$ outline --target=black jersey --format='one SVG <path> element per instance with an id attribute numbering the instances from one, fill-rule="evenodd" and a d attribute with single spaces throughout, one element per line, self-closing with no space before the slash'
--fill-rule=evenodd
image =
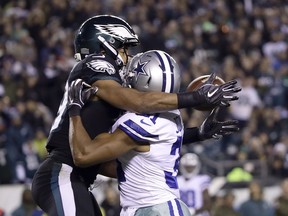
<path id="1" fill-rule="evenodd" d="M 93 54 L 83 60 L 76 65 L 74 67 L 70 73 L 68 80 L 65 87 L 65 92 L 56 117 L 51 129 L 46 147 L 51 156 L 55 156 L 59 162 L 65 163 L 75 168 L 69 144 L 69 116 L 67 110 L 68 95 L 67 92 L 69 84 L 74 80 L 79 78 L 85 81 L 86 83 L 91 84 L 98 80 L 114 80 L 121 84 L 121 79 L 119 74 L 119 70 L 115 62 L 111 57 L 107 56 Z M 81 111 L 81 118 L 84 126 L 91 138 L 92 139 L 100 133 L 104 132 L 108 132 L 114 121 L 119 115 L 121 110 L 114 107 L 102 100 L 95 101 L 91 101 L 85 104 Z M 88 168 L 77 168 L 81 173 L 87 184 L 91 184 L 95 178 L 97 171 L 97 166 L 93 166 Z"/>

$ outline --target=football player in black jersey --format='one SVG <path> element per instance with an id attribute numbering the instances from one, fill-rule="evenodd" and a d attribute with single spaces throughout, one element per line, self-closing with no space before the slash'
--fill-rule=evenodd
<path id="1" fill-rule="evenodd" d="M 69 144 L 69 116 L 67 110 L 67 105 L 68 99 L 67 95 L 68 87 L 74 79 L 80 79 L 92 86 L 97 85 L 98 89 L 97 96 L 104 100 L 92 100 L 86 104 L 81 111 L 81 118 L 85 128 L 92 139 L 100 133 L 108 131 L 122 110 L 127 110 L 140 113 L 147 113 L 203 105 L 209 105 L 213 107 L 220 105 L 227 106 L 229 102 L 238 98 L 220 87 L 209 85 L 204 87 L 194 92 L 190 92 L 175 94 L 170 94 L 154 92 L 150 92 L 146 93 L 123 87 L 123 68 L 128 60 L 128 48 L 139 44 L 138 38 L 130 25 L 121 18 L 109 15 L 99 15 L 91 18 L 85 21 L 80 27 L 75 38 L 75 55 L 76 59 L 80 60 L 71 71 L 66 84 L 65 92 L 56 117 L 51 129 L 46 147 L 49 155 L 36 172 L 33 179 L 32 186 L 33 197 L 38 206 L 51 216 L 98 216 L 102 214 L 97 203 L 88 189 L 90 184 L 93 182 L 97 174 L 109 175 L 109 170 L 102 168 L 102 164 L 85 168 L 79 168 L 74 165 Z M 213 97 L 208 97 L 210 91 L 215 91 Z M 236 81 L 231 85 L 236 85 Z"/>

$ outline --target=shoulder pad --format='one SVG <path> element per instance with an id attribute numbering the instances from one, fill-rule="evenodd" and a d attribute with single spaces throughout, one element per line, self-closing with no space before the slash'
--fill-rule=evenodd
<path id="1" fill-rule="evenodd" d="M 111 61 L 111 59 L 106 56 L 97 54 L 93 54 L 85 58 L 85 61 L 83 62 L 83 66 L 92 70 L 96 72 L 105 73 L 109 73 L 107 74 L 112 75 L 116 73 L 118 69 L 116 66 L 115 61 Z"/>

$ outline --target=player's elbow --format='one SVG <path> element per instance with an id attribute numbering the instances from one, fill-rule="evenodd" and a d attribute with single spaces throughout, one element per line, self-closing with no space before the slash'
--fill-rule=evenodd
<path id="1" fill-rule="evenodd" d="M 89 166 L 89 162 L 85 156 L 86 155 L 84 155 L 80 153 L 73 153 L 73 161 L 75 165 L 75 166 L 80 167 L 87 167 Z"/>

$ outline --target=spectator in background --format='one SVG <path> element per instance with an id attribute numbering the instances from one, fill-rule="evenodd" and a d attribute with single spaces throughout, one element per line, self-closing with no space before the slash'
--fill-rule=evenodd
<path id="1" fill-rule="evenodd" d="M 239 122 L 239 127 L 242 128 L 246 127 L 252 116 L 252 113 L 255 107 L 260 107 L 262 106 L 262 102 L 256 89 L 254 85 L 254 83 L 255 79 L 251 76 L 245 77 L 246 76 L 242 77 L 241 78 L 241 82 L 242 90 L 239 94 L 239 100 L 234 103 L 230 105 L 230 111 L 232 118 L 237 119 Z"/>
<path id="2" fill-rule="evenodd" d="M 251 129 L 249 128 L 248 132 L 252 137 L 251 131 L 254 132 L 254 128 L 252 123 L 254 123 L 253 118 L 255 110 L 256 109 L 262 106 L 262 102 L 260 97 L 254 85 L 255 79 L 252 75 L 246 76 L 242 75 L 240 83 L 241 81 L 242 90 L 239 94 L 239 100 L 232 104 L 229 109 L 229 112 L 232 118 L 239 121 L 239 126 L 242 132 L 247 129 L 245 128 L 251 127 Z M 232 144 L 237 150 L 241 150 L 241 147 L 247 148 L 247 143 L 242 141 L 246 141 L 241 137 L 241 133 L 232 136 L 228 136 L 223 138 L 223 142 L 221 142 L 221 151 L 225 153 L 227 158 L 229 155 L 229 151 Z M 253 149 L 249 146 L 248 147 L 249 149 Z M 250 64 L 249 62 L 245 64 Z"/>
<path id="3" fill-rule="evenodd" d="M 42 128 L 38 128 L 37 130 L 36 128 L 35 136 L 33 140 L 32 141 L 33 148 L 34 150 L 37 154 L 40 160 L 41 161 L 42 161 L 46 158 L 47 154 L 47 152 L 45 146 L 47 141 L 47 137 L 44 130 Z"/>
<path id="4" fill-rule="evenodd" d="M 280 177 L 288 177 L 288 135 L 282 135 L 282 136 L 279 142 L 276 143 L 273 148 L 271 160 L 271 170 L 274 175 Z"/>
<path id="5" fill-rule="evenodd" d="M 20 206 L 19 206 L 13 211 L 11 215 L 14 216 L 38 216 L 42 215 L 43 212 L 38 210 L 36 205 L 32 197 L 32 194 L 30 189 L 29 188 L 25 188 L 22 193 L 22 200 Z"/>
<path id="6" fill-rule="evenodd" d="M 274 216 L 274 210 L 272 206 L 266 201 L 263 198 L 263 189 L 259 182 L 255 181 L 252 181 L 249 185 L 250 198 L 242 203 L 239 208 L 239 212 L 241 216 L 255 216 L 259 215 L 264 216 Z"/>
<path id="7" fill-rule="evenodd" d="M 11 118 L 11 125 L 7 131 L 7 141 L 6 145 L 7 153 L 11 171 L 12 173 L 13 182 L 16 183 L 25 182 L 26 173 L 25 170 L 25 159 L 26 161 L 24 150 L 23 152 L 24 145 L 32 136 L 32 130 L 29 124 L 22 119 L 20 115 L 16 110 L 12 117 Z"/>
<path id="8" fill-rule="evenodd" d="M 254 168 L 253 164 L 251 163 L 247 163 L 243 165 L 243 169 L 242 167 L 236 167 L 231 170 L 227 175 L 226 178 L 228 182 L 234 183 L 249 182 L 253 180 L 253 177 L 252 172 Z"/>
<path id="9" fill-rule="evenodd" d="M 281 184 L 281 190 L 282 188 L 281 194 L 275 201 L 275 216 L 288 216 L 288 180 L 287 178 L 283 180 Z"/>
<path id="10" fill-rule="evenodd" d="M 31 182 L 34 175 L 40 164 L 40 159 L 36 151 L 33 146 L 33 141 L 34 140 L 30 139 L 22 145 L 24 146 L 22 147 L 25 160 L 24 159 L 25 175 L 26 182 Z"/>
<path id="11" fill-rule="evenodd" d="M 223 197 L 222 203 L 219 204 L 221 205 L 216 206 L 214 210 L 212 215 L 215 216 L 240 216 L 240 215 L 234 208 L 233 203 L 234 205 L 235 196 L 232 191 L 226 191 Z"/>

